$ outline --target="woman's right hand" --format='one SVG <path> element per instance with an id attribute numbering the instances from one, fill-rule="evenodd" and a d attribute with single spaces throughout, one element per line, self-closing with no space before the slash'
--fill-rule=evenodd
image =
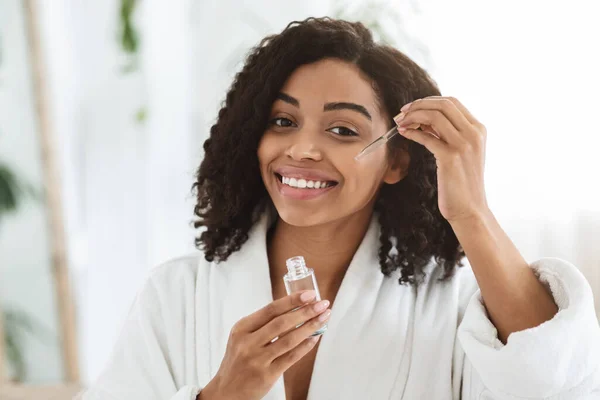
<path id="1" fill-rule="evenodd" d="M 204 387 L 198 396 L 198 400 L 214 400 L 261 399 L 270 389 L 281 375 L 314 347 L 319 337 L 309 337 L 312 333 L 324 325 L 330 315 L 329 301 L 325 300 L 309 305 L 315 298 L 315 291 L 305 291 L 293 293 L 270 303 L 261 309 L 239 320 L 233 327 L 230 333 L 224 357 L 215 377 Z M 300 297 L 304 294 L 309 294 L 305 297 Z M 295 312 L 289 312 L 297 308 Z M 303 323 L 299 328 L 295 328 Z"/>

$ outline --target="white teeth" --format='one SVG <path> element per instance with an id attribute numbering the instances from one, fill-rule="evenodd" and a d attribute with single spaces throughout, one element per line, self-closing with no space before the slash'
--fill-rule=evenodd
<path id="1" fill-rule="evenodd" d="M 313 188 L 318 189 L 327 187 L 332 185 L 327 183 L 329 182 L 323 181 L 325 182 L 308 180 L 300 178 L 300 179 L 284 177 L 281 177 L 281 182 L 292 187 L 300 188 L 304 189 L 305 188 Z"/>

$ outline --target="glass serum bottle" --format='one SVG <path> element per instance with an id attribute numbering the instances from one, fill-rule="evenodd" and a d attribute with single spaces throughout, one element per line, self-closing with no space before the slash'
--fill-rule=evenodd
<path id="1" fill-rule="evenodd" d="M 296 256 L 286 260 L 286 264 L 288 271 L 283 278 L 286 289 L 288 295 L 294 292 L 306 290 L 314 290 L 316 294 L 315 301 L 320 301 L 321 298 L 313 268 L 307 268 L 304 258 L 301 256 Z M 309 336 L 318 336 L 322 334 L 327 330 L 328 324 L 326 324 Z M 302 326 L 301 324 L 296 327 Z"/>

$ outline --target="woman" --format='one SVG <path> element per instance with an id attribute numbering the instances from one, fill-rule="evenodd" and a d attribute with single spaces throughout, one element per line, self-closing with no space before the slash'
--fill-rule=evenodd
<path id="1" fill-rule="evenodd" d="M 205 157 L 197 173 L 196 227 L 203 230 L 196 242 L 205 254 L 184 257 L 155 268 L 137 297 L 106 370 L 83 399 L 202 399 L 481 399 L 571 399 L 600 394 L 600 332 L 588 283 L 572 264 L 550 257 L 528 264 L 499 226 L 487 204 L 483 183 L 486 128 L 456 99 L 441 96 L 435 84 L 423 70 L 396 49 L 374 43 L 368 30 L 359 23 L 312 18 L 291 24 L 280 34 L 267 37 L 251 52 L 242 71 L 236 77 L 205 145 Z M 301 255 L 315 271 L 323 301 L 316 302 L 314 291 L 287 294 L 283 282 L 286 258 Z M 353 159 L 364 147 L 396 124 L 400 135 L 360 161 Z M 310 339 L 310 334 L 327 323 L 325 335 Z"/>

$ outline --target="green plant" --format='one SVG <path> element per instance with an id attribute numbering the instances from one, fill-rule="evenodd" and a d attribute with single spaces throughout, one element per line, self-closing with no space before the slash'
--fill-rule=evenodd
<path id="1" fill-rule="evenodd" d="M 133 18 L 138 2 L 137 0 L 120 0 L 119 15 L 118 41 L 121 49 L 128 59 L 125 65 L 121 67 L 122 74 L 129 74 L 139 70 L 139 59 L 140 35 L 138 30 L 134 23 Z M 147 110 L 145 106 L 141 106 L 135 113 L 134 118 L 137 123 L 143 123 L 147 117 Z"/>
<path id="2" fill-rule="evenodd" d="M 40 337 L 38 334 L 43 331 L 47 333 L 42 337 L 47 337 L 49 330 L 40 323 L 22 311 L 13 309 L 9 310 L 4 310 L 0 306 L 0 318 L 3 318 L 3 325 L 4 332 L 0 336 L 0 340 L 4 340 L 6 355 L 6 360 L 13 373 L 13 380 L 18 381 L 22 381 L 26 375 L 26 368 L 21 340 L 25 331 Z M 0 229 L 3 217 L 8 214 L 17 210 L 25 196 L 38 200 L 42 197 L 41 193 L 30 185 L 19 180 L 16 175 L 9 166 L 4 164 L 0 160 Z M 3 44 L 0 39 L 0 67 L 3 60 Z M 5 360 L 0 359 L 2 364 Z"/>
<path id="3" fill-rule="evenodd" d="M 13 172 L 5 165 L 0 165 L 0 219 L 7 212 L 14 211 L 17 207 L 21 190 L 17 182 L 17 180 Z"/>
<path id="4" fill-rule="evenodd" d="M 24 332 L 28 332 L 37 336 L 42 331 L 49 331 L 38 322 L 23 312 L 18 310 L 13 309 L 11 310 L 3 310 L 0 317 L 4 318 L 4 336 L 6 355 L 9 366 L 13 373 L 13 380 L 20 381 L 24 379 L 26 375 L 26 368 L 21 340 Z M 39 195 L 33 188 L 26 184 L 19 182 L 16 176 L 8 166 L 0 164 L 0 223 L 5 215 L 18 209 L 25 194 L 28 194 L 36 199 Z"/>
<path id="5" fill-rule="evenodd" d="M 0 163 L 0 222 L 5 214 L 16 210 L 20 204 L 21 200 L 26 196 L 37 200 L 41 200 L 43 194 L 30 185 L 19 180 L 11 169 L 6 165 Z"/>
<path id="6" fill-rule="evenodd" d="M 26 377 L 27 371 L 23 351 L 23 344 L 22 340 L 25 334 L 33 335 L 39 338 L 46 338 L 54 336 L 49 329 L 31 317 L 21 311 L 12 309 L 4 310 L 5 342 L 6 355 L 9 366 L 12 371 L 12 380 L 16 382 L 22 382 Z"/>
<path id="7" fill-rule="evenodd" d="M 22 349 L 19 345 L 19 336 L 15 331 L 16 327 L 14 322 L 19 320 L 18 316 L 15 320 L 15 315 L 14 311 L 9 312 L 3 309 L 2 319 L 4 317 L 4 328 L 3 337 L 5 342 L 6 356 L 9 366 L 13 369 L 15 380 L 22 380 L 25 374 L 25 366 Z M 13 172 L 6 165 L 0 165 L 0 222 L 4 215 L 17 209 L 20 199 L 22 191 Z M 0 360 L 1 363 L 5 360 Z"/>
<path id="8" fill-rule="evenodd" d="M 118 38 L 122 51 L 129 56 L 129 61 L 122 69 L 122 73 L 129 73 L 138 69 L 139 33 L 133 22 L 133 15 L 137 4 L 137 0 L 121 0 L 119 11 L 119 33 Z"/>
<path id="9" fill-rule="evenodd" d="M 38 337 L 47 337 L 47 335 L 38 335 L 43 331 L 48 332 L 50 331 L 24 312 L 15 309 L 9 310 L 3 310 L 0 308 L 1 313 L 0 316 L 4 318 L 4 336 L 6 355 L 9 366 L 13 373 L 13 380 L 18 381 L 22 381 L 26 375 L 26 368 L 22 343 L 23 333 L 28 332 Z M 0 164 L 0 223 L 6 214 L 16 211 L 25 195 L 35 198 L 39 198 L 40 194 L 32 187 L 19 181 L 11 169 L 7 165 Z"/>

